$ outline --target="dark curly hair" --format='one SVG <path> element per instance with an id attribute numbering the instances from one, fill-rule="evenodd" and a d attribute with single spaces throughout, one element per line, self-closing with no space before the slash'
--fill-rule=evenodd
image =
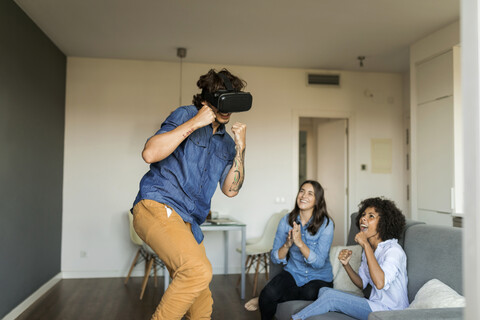
<path id="1" fill-rule="evenodd" d="M 310 184 L 313 186 L 315 198 L 315 204 L 312 215 L 313 219 L 311 224 L 307 228 L 310 234 L 315 235 L 320 227 L 323 223 L 325 218 L 327 221 L 327 226 L 331 220 L 333 224 L 333 220 L 328 214 L 325 200 L 324 195 L 324 190 L 320 183 L 316 181 L 312 180 L 308 180 L 303 182 L 299 189 L 299 193 L 301 189 L 305 184 Z M 297 202 L 298 192 L 295 201 L 295 206 L 293 210 L 289 215 L 288 219 L 289 225 L 293 227 L 293 223 L 297 218 L 299 216 L 300 212 Z"/>
<path id="2" fill-rule="evenodd" d="M 207 74 L 202 75 L 197 82 L 198 89 L 205 90 L 210 93 L 213 93 L 219 90 L 226 90 L 222 78 L 217 74 L 221 73 L 225 74 L 230 81 L 234 89 L 235 90 L 240 91 L 246 87 L 246 82 L 243 80 L 231 74 L 227 69 L 223 68 L 222 70 L 217 73 L 215 69 L 210 69 Z M 203 98 L 201 93 L 200 93 L 193 96 L 192 104 L 194 104 L 199 111 L 203 107 L 202 103 L 206 100 Z"/>
<path id="3" fill-rule="evenodd" d="M 357 227 L 360 228 L 360 219 L 367 208 L 372 207 L 379 216 L 379 220 L 377 226 L 377 231 L 383 242 L 390 239 L 399 239 L 405 227 L 406 220 L 400 209 L 398 209 L 394 202 L 384 198 L 376 197 L 363 200 L 359 205 L 359 214 L 357 215 L 356 222 Z"/>

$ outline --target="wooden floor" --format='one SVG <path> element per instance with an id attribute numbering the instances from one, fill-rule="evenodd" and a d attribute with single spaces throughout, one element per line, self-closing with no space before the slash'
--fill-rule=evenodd
<path id="1" fill-rule="evenodd" d="M 126 319 L 133 320 L 149 320 L 163 294 L 163 277 L 159 277 L 156 289 L 151 276 L 142 301 L 139 298 L 142 278 L 131 278 L 126 286 L 123 278 L 81 279 L 63 279 L 18 317 L 17 320 L 118 320 Z M 253 275 L 248 275 L 246 283 L 246 298 L 244 302 L 240 298 L 240 286 L 236 286 L 238 275 L 214 275 L 210 287 L 214 301 L 212 319 L 217 320 L 233 320 L 260 319 L 259 312 L 247 312 L 242 305 L 251 298 L 252 294 Z M 259 278 L 259 288 L 263 288 L 266 279 L 262 274 Z"/>

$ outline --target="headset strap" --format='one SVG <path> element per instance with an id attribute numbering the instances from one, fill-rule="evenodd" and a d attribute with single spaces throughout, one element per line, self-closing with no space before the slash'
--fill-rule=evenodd
<path id="1" fill-rule="evenodd" d="M 234 91 L 234 89 L 230 81 L 227 76 L 223 73 L 219 72 L 218 74 L 222 79 L 224 84 L 226 88 L 226 90 L 230 91 Z"/>

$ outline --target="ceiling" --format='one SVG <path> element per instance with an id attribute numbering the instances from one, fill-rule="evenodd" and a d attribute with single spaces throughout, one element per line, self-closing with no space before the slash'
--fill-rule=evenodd
<path id="1" fill-rule="evenodd" d="M 176 47 L 187 47 L 187 55 L 183 62 L 316 69 L 350 70 L 377 72 L 402 72 L 408 70 L 409 45 L 431 33 L 459 19 L 460 0 L 241 0 L 237 1 L 221 0 L 14 0 L 67 56 L 151 60 L 178 61 Z M 358 56 L 365 56 L 364 67 L 359 66 Z"/>

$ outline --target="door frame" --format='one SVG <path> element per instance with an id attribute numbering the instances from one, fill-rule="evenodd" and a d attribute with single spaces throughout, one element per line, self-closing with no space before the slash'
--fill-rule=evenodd
<path id="1" fill-rule="evenodd" d="M 351 142 L 355 139 L 354 121 L 354 117 L 352 113 L 347 111 L 325 110 L 301 109 L 299 110 L 293 110 L 292 121 L 293 134 L 292 137 L 292 182 L 292 194 L 297 194 L 299 186 L 298 184 L 299 166 L 298 152 L 299 148 L 299 132 L 300 128 L 299 123 L 301 117 L 314 118 L 345 119 L 348 132 L 346 142 L 347 143 L 346 150 L 345 183 L 348 191 L 345 198 L 346 200 L 345 206 L 346 210 L 344 214 L 346 223 L 344 227 L 344 241 L 346 245 L 348 236 L 348 232 L 350 225 L 350 213 L 356 211 L 356 207 L 352 207 L 352 199 L 356 199 L 354 186 L 356 181 L 352 164 L 354 163 L 354 143 Z"/>

